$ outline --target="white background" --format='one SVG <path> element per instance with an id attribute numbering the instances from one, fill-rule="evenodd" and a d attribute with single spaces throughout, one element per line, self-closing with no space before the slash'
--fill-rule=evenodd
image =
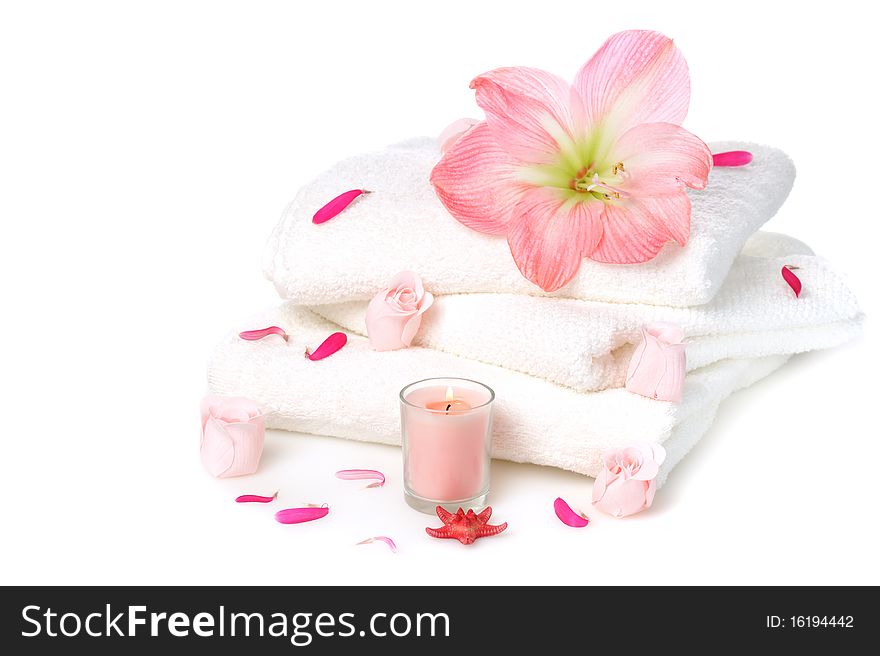
<path id="1" fill-rule="evenodd" d="M 457 116 L 479 115 L 467 83 L 476 74 L 501 65 L 531 65 L 571 77 L 610 33 L 627 28 L 656 28 L 674 37 L 690 63 L 693 93 L 687 127 L 706 140 L 738 138 L 774 144 L 790 153 L 800 169 L 795 190 L 769 228 L 801 237 L 847 273 L 870 318 L 878 314 L 878 241 L 877 17 L 865 2 L 513 2 L 212 2 L 3 3 L 0 12 L 0 268 L 4 306 L 0 344 L 2 539 L 0 543 L 0 583 L 222 584 L 379 583 L 878 583 L 878 353 L 872 324 L 863 339 L 840 349 L 797 357 L 786 368 L 724 404 L 715 427 L 675 471 L 650 512 L 621 522 L 592 511 L 593 524 L 580 532 L 560 525 L 551 509 L 557 495 L 587 510 L 591 479 L 537 467 L 494 463 L 492 500 L 498 520 L 511 523 L 507 534 L 469 547 L 426 537 L 422 527 L 436 523 L 403 505 L 398 449 L 327 439 L 270 433 L 261 472 L 252 478 L 216 481 L 202 471 L 198 457 L 198 403 L 205 390 L 205 363 L 212 346 L 241 318 L 278 301 L 260 272 L 260 254 L 268 233 L 300 185 L 342 157 L 418 134 L 435 134 Z M 329 502 L 333 512 L 322 522 L 285 528 L 272 520 L 273 510 L 303 501 Z M 336 481 L 332 472 L 343 467 L 377 467 L 389 475 L 385 489 L 360 491 L 361 483 Z M 239 492 L 271 493 L 280 487 L 282 500 L 273 508 L 233 504 Z M 380 544 L 354 548 L 353 542 L 376 533 L 395 537 L 401 552 L 394 556 Z"/>

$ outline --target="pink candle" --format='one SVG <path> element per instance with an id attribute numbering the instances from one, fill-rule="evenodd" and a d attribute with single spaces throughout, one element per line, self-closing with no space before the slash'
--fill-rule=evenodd
<path id="1" fill-rule="evenodd" d="M 436 505 L 449 505 L 452 509 L 483 506 L 488 492 L 491 439 L 491 415 L 494 393 L 486 386 L 469 380 L 449 378 L 445 379 L 431 379 L 408 385 L 401 393 L 401 409 L 404 455 L 405 493 L 410 505 L 426 512 L 433 512 Z"/>

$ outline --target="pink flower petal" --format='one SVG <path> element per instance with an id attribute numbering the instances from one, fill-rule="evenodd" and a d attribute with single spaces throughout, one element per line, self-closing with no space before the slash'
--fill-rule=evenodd
<path id="1" fill-rule="evenodd" d="M 802 289 L 802 283 L 798 277 L 791 269 L 788 265 L 782 267 L 781 272 L 782 276 L 786 283 L 790 286 L 796 297 L 800 296 Z"/>
<path id="2" fill-rule="evenodd" d="M 336 477 L 345 480 L 353 480 L 376 479 L 376 482 L 367 486 L 367 488 L 382 487 L 385 482 L 385 477 L 383 473 L 377 470 L 365 469 L 351 469 L 347 470 L 341 470 L 336 472 Z"/>
<path id="3" fill-rule="evenodd" d="M 680 124 L 686 116 L 690 98 L 690 82 L 688 69 L 684 58 L 671 39 L 657 32 L 632 30 L 618 33 L 610 37 L 594 56 L 585 64 L 576 76 L 574 86 L 581 95 L 591 126 L 602 124 L 602 128 L 619 134 L 639 124 L 662 122 Z"/>
<path id="4" fill-rule="evenodd" d="M 279 511 L 274 515 L 277 522 L 284 524 L 297 524 L 316 520 L 325 517 L 329 512 L 329 507 L 325 506 L 305 506 L 307 507 L 291 508 Z"/>
<path id="5" fill-rule="evenodd" d="M 603 454 L 603 461 L 604 467 L 599 472 L 595 479 L 592 490 L 592 500 L 594 504 L 603 498 L 608 485 L 613 482 L 613 478 L 609 473 L 608 469 L 609 465 L 608 461 L 608 454 Z"/>
<path id="6" fill-rule="evenodd" d="M 251 495 L 242 495 L 236 498 L 235 501 L 237 503 L 268 503 L 273 501 L 277 498 L 278 492 L 271 496 Z"/>
<path id="7" fill-rule="evenodd" d="M 586 527 L 589 523 L 589 518 L 583 514 L 577 513 L 561 498 L 557 498 L 554 503 L 554 510 L 557 516 L 562 522 L 568 526 L 576 528 Z"/>
<path id="8" fill-rule="evenodd" d="M 314 352 L 310 352 L 307 348 L 305 352 L 305 357 L 313 361 L 321 360 L 335 353 L 343 347 L 347 342 L 347 336 L 341 332 L 335 332 L 325 339 Z"/>
<path id="9" fill-rule="evenodd" d="M 627 199 L 619 205 L 606 205 L 603 214 L 603 237 L 597 248 L 589 255 L 590 259 L 604 263 L 625 264 L 641 263 L 652 259 L 668 241 L 674 240 L 683 245 L 688 239 L 690 228 L 690 202 L 686 193 L 679 192 L 675 195 L 653 198 Z"/>
<path id="10" fill-rule="evenodd" d="M 749 164 L 753 160 L 753 155 L 748 151 L 728 151 L 712 155 L 714 166 L 723 167 L 737 167 Z"/>
<path id="11" fill-rule="evenodd" d="M 561 149 L 573 150 L 573 137 L 577 132 L 577 119 L 583 116 L 579 98 L 569 83 L 550 73 L 537 69 L 525 67 L 507 67 L 493 70 L 475 78 L 470 85 L 476 91 L 476 102 L 486 112 L 487 122 L 496 142 L 513 157 L 529 162 L 555 163 Z"/>
<path id="12" fill-rule="evenodd" d="M 576 202 L 566 199 L 565 191 L 547 188 L 533 188 L 526 193 L 516 209 L 508 236 L 508 241 L 514 260 L 524 276 L 546 291 L 553 291 L 567 284 L 578 270 L 584 257 L 592 253 L 602 236 L 600 214 L 603 204 L 599 201 Z"/>
<path id="13" fill-rule="evenodd" d="M 386 544 L 390 549 L 393 553 L 397 553 L 398 549 L 394 541 L 390 538 L 386 536 L 377 536 L 368 538 L 355 544 L 358 545 L 370 544 L 376 542 L 382 542 Z"/>
<path id="14" fill-rule="evenodd" d="M 266 328 L 246 331 L 239 333 L 239 337 L 244 340 L 253 341 L 258 340 L 271 335 L 278 335 L 288 342 L 288 335 L 283 329 L 277 326 L 271 326 Z"/>
<path id="15" fill-rule="evenodd" d="M 439 199 L 454 218 L 471 229 L 488 234 L 505 234 L 515 205 L 526 187 L 515 180 L 516 167 L 512 159 L 497 143 L 491 133 L 487 124 L 483 122 L 475 126 L 455 142 L 434 168 L 431 174 L 431 182 Z"/>
<path id="16" fill-rule="evenodd" d="M 204 426 L 200 448 L 200 454 L 203 465 L 212 476 L 220 477 L 230 469 L 235 458 L 235 443 L 225 425 L 215 417 L 209 416 Z"/>
<path id="17" fill-rule="evenodd" d="M 625 164 L 625 181 L 619 186 L 626 191 L 641 196 L 667 195 L 679 192 L 684 185 L 696 189 L 705 189 L 712 166 L 712 155 L 707 145 L 685 129 L 669 123 L 651 123 L 640 125 L 626 132 L 612 148 L 612 161 L 619 161 Z"/>
<path id="18" fill-rule="evenodd" d="M 460 118 L 449 125 L 441 132 L 437 139 L 440 146 L 441 153 L 447 152 L 457 140 L 473 127 L 482 121 L 470 118 Z"/>
<path id="19" fill-rule="evenodd" d="M 639 512 L 647 507 L 646 495 L 649 488 L 654 483 L 633 479 L 626 479 L 620 478 L 607 488 L 606 493 L 600 501 L 594 501 L 594 505 L 604 512 L 616 517 L 622 517 L 634 514 Z"/>
<path id="20" fill-rule="evenodd" d="M 344 192 L 330 201 L 316 212 L 313 217 L 313 224 L 321 224 L 335 217 L 345 209 L 360 196 L 372 192 L 361 189 L 355 189 Z"/>

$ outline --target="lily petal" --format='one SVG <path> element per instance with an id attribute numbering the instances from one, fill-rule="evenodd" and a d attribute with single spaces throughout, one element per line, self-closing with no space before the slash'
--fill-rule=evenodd
<path id="1" fill-rule="evenodd" d="M 454 143 L 434 168 L 431 174 L 431 180 L 438 197 L 454 218 L 467 227 L 488 234 L 505 234 L 514 208 L 526 187 L 515 179 L 516 167 L 512 159 L 496 142 L 487 124 L 483 122 L 468 131 Z"/>
<path id="2" fill-rule="evenodd" d="M 654 258 L 667 241 L 674 240 L 682 245 L 686 244 L 690 229 L 690 200 L 685 192 L 681 191 L 673 195 L 651 198 L 630 199 L 619 205 L 606 205 L 602 216 L 603 226 L 603 237 L 597 248 L 589 255 L 590 259 L 604 263 L 631 264 L 644 262 Z"/>
<path id="3" fill-rule="evenodd" d="M 694 135 L 679 126 L 668 123 L 648 123 L 636 127 L 626 132 L 612 148 L 612 160 L 625 163 L 626 181 L 620 186 L 629 192 L 652 196 L 678 193 L 684 185 L 696 189 L 705 189 L 709 173 L 713 165 L 712 154 L 707 145 Z"/>
<path id="4" fill-rule="evenodd" d="M 601 201 L 583 202 L 567 199 L 564 191 L 547 188 L 533 188 L 526 192 L 515 210 L 508 235 L 508 243 L 515 262 L 524 276 L 546 291 L 555 291 L 570 281 L 580 267 L 582 260 L 594 250 L 602 238 Z"/>
<path id="5" fill-rule="evenodd" d="M 690 98 L 690 80 L 686 60 L 670 38 L 657 32 L 637 30 L 629 30 L 612 35 L 576 75 L 574 87 L 580 93 L 591 126 L 602 124 L 618 135 L 641 123 L 667 122 L 679 125 L 686 116 Z"/>
<path id="6" fill-rule="evenodd" d="M 509 67 L 492 70 L 475 78 L 470 85 L 476 91 L 476 102 L 485 111 L 488 125 L 499 145 L 515 158 L 531 163 L 552 163 L 558 161 L 561 152 L 574 153 L 573 137 L 584 116 L 579 94 L 575 93 L 570 84 L 557 76 L 539 69 L 524 67 Z"/>

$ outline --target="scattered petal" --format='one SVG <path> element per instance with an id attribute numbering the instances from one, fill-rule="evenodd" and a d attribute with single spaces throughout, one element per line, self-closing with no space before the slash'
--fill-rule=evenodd
<path id="1" fill-rule="evenodd" d="M 347 342 L 347 336 L 341 332 L 335 332 L 325 339 L 314 352 L 310 352 L 307 348 L 305 352 L 305 357 L 313 361 L 321 360 L 333 354 L 342 348 Z"/>
<path id="2" fill-rule="evenodd" d="M 736 167 L 749 164 L 753 158 L 752 154 L 748 151 L 729 151 L 721 153 L 713 154 L 713 162 L 714 166 L 723 167 Z"/>
<path id="3" fill-rule="evenodd" d="M 373 488 L 382 487 L 385 482 L 385 478 L 384 474 L 376 470 L 362 469 L 350 469 L 348 470 L 341 470 L 336 472 L 336 477 L 345 480 L 354 480 L 375 479 L 377 481 L 367 486 L 367 488 Z"/>
<path id="4" fill-rule="evenodd" d="M 325 517 L 329 512 L 329 507 L 325 505 L 321 506 L 309 506 L 285 509 L 277 512 L 275 516 L 276 521 L 283 524 L 295 524 L 307 522 L 319 519 Z"/>
<path id="5" fill-rule="evenodd" d="M 781 270 L 782 277 L 791 288 L 795 294 L 795 296 L 799 298 L 802 288 L 802 284 L 800 280 L 789 265 L 784 265 Z"/>
<path id="6" fill-rule="evenodd" d="M 563 523 L 570 527 L 579 528 L 586 527 L 590 521 L 586 515 L 576 512 L 561 498 L 557 498 L 554 503 L 554 509 L 557 516 Z"/>
<path id="7" fill-rule="evenodd" d="M 398 549 L 395 543 L 391 538 L 384 536 L 375 536 L 356 543 L 356 545 L 361 545 L 368 544 L 379 541 L 385 543 L 390 549 L 393 553 L 397 553 Z"/>
<path id="8" fill-rule="evenodd" d="M 272 496 L 250 495 L 241 495 L 235 499 L 236 503 L 268 503 L 273 501 L 277 498 L 278 492 L 276 491 Z"/>
<path id="9" fill-rule="evenodd" d="M 271 335 L 278 335 L 288 342 L 288 334 L 281 328 L 277 326 L 271 326 L 266 328 L 254 330 L 246 331 L 239 333 L 239 337 L 244 340 L 251 341 L 259 340 Z"/>
<path id="10" fill-rule="evenodd" d="M 313 219 L 313 224 L 321 224 L 333 218 L 339 214 L 360 196 L 372 192 L 361 189 L 354 189 L 343 193 L 331 200 L 314 214 Z"/>

